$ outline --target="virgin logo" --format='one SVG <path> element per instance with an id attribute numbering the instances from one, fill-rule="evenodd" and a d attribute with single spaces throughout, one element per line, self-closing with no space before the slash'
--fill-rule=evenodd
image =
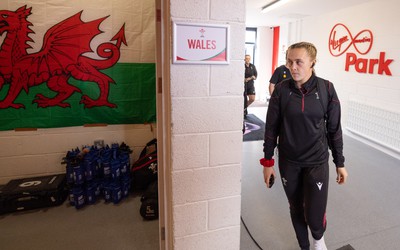
<path id="1" fill-rule="evenodd" d="M 329 50 L 332 56 L 336 57 L 341 55 L 347 51 L 352 45 L 358 53 L 363 55 L 367 54 L 370 50 L 372 46 L 373 42 L 373 35 L 371 31 L 366 29 L 361 31 L 353 37 L 350 31 L 344 24 L 338 23 L 332 29 L 330 33 L 329 40 Z"/>
<path id="2" fill-rule="evenodd" d="M 365 55 L 371 50 L 374 38 L 372 32 L 366 29 L 359 32 L 353 37 L 349 29 L 344 24 L 338 23 L 331 30 L 329 38 L 329 50 L 332 56 L 338 57 L 345 53 L 346 53 L 345 72 L 353 69 L 359 73 L 367 73 L 372 74 L 376 73 L 381 75 L 385 74 L 391 76 L 392 74 L 389 66 L 393 61 L 393 59 L 386 59 L 386 52 L 379 52 L 379 58 L 363 58 L 352 52 L 347 52 L 352 46 L 356 52 L 361 55 Z"/>

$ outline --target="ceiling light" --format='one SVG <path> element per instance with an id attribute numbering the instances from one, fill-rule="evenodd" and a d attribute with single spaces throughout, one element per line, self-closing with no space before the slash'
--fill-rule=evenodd
<path id="1" fill-rule="evenodd" d="M 261 11 L 262 13 L 266 13 L 276 8 L 281 6 L 289 1 L 290 0 L 275 0 L 273 1 L 268 4 L 264 6 L 263 6 Z"/>

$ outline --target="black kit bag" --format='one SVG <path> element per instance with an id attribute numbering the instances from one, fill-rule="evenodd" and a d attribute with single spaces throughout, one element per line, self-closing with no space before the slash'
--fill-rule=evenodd
<path id="1" fill-rule="evenodd" d="M 141 202 L 140 213 L 142 217 L 146 220 L 150 220 L 157 219 L 159 214 L 158 211 L 158 181 L 153 181 L 153 182 L 149 184 L 147 188 L 143 194 L 141 198 Z"/>
<path id="2" fill-rule="evenodd" d="M 139 157 L 139 159 L 132 164 L 131 173 L 132 171 L 132 185 L 133 191 L 141 190 L 145 190 L 151 182 L 157 180 L 158 163 L 157 165 L 157 141 L 158 140 L 154 139 L 149 142 L 146 145 L 143 149 Z"/>
<path id="3" fill-rule="evenodd" d="M 68 193 L 66 185 L 66 174 L 55 174 L 57 175 L 40 176 L 13 180 L 9 181 L 0 191 L 0 214 L 46 207 L 55 206 L 62 204 L 66 200 Z"/>
<path id="4" fill-rule="evenodd" d="M 3 196 L 2 193 L 3 195 L 3 190 L 5 186 L 6 185 L 0 185 L 0 214 L 2 214 L 2 212 L 4 204 L 3 200 Z"/>

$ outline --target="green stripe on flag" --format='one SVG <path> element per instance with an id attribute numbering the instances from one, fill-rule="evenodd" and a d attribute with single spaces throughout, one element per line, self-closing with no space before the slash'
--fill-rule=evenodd
<path id="1" fill-rule="evenodd" d="M 56 107 L 38 108 L 36 104 L 32 104 L 36 94 L 42 94 L 48 97 L 57 95 L 47 87 L 46 83 L 36 86 L 30 87 L 28 93 L 22 90 L 14 103 L 24 103 L 25 109 L 16 109 L 12 108 L 0 109 L 0 130 L 11 130 L 17 128 L 48 128 L 59 127 L 80 126 L 86 124 L 106 123 L 107 124 L 139 124 L 156 122 L 156 88 L 155 63 L 119 63 L 109 69 L 102 70 L 103 73 L 111 77 L 115 82 L 115 84 L 110 84 L 109 96 L 108 98 L 109 102 L 116 104 L 117 108 L 103 107 L 84 108 L 84 104 L 79 104 L 82 95 L 87 95 L 93 99 L 97 99 L 101 90 L 95 82 L 83 82 L 70 78 L 69 83 L 80 89 L 83 93 L 75 93 L 65 101 L 72 106 L 68 108 Z M 0 100 L 3 100 L 8 92 L 9 85 L 4 85 L 0 92 Z"/>

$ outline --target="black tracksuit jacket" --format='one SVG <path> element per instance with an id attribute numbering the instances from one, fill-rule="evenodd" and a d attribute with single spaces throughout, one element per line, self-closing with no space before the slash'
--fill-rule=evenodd
<path id="1" fill-rule="evenodd" d="M 295 87 L 295 82 L 291 79 L 285 80 L 276 85 L 270 100 L 267 113 L 264 143 L 264 157 L 271 160 L 279 136 L 279 157 L 287 161 L 304 166 L 309 166 L 321 164 L 328 161 L 329 157 L 328 146 L 328 139 L 332 153 L 333 160 L 337 167 L 344 167 L 343 142 L 341 126 L 341 116 L 340 103 L 332 83 L 325 80 L 329 97 L 327 111 L 327 119 L 325 124 L 324 117 L 324 110 L 319 99 L 319 94 L 317 88 L 317 77 L 313 74 L 309 80 L 303 85 L 301 90 Z M 291 92 L 285 107 L 282 107 L 281 100 L 281 94 Z M 283 88 L 289 88 L 289 91 L 282 91 Z"/>

